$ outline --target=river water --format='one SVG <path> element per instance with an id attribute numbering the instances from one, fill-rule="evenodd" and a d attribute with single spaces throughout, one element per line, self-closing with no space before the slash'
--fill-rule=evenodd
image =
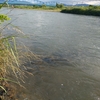
<path id="1" fill-rule="evenodd" d="M 30 37 L 24 40 L 23 41 L 28 48 L 37 55 L 40 55 L 45 63 L 34 64 L 34 63 L 28 66 L 34 70 L 30 70 L 32 71 L 30 72 L 34 74 L 34 76 L 30 76 L 25 80 L 25 84 L 26 89 L 19 89 L 19 99 L 17 100 L 100 100 L 100 17 L 86 16 L 81 15 L 65 14 L 57 12 L 38 11 L 36 10 L 29 10 L 13 9 L 9 14 L 13 21 L 12 24 L 13 25 L 21 29 L 24 33 L 25 34 L 29 36 Z M 1 11 L 7 13 L 8 11 L 6 8 Z"/>

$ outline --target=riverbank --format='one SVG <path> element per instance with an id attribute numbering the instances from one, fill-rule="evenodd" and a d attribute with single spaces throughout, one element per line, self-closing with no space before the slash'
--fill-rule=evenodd
<path id="1" fill-rule="evenodd" d="M 100 6 L 87 6 L 85 7 L 66 7 L 65 9 L 61 10 L 61 13 L 68 13 L 82 15 L 89 15 L 96 16 L 100 16 Z"/>
<path id="2" fill-rule="evenodd" d="M 67 7 L 62 5 L 61 7 L 61 5 L 59 6 L 55 5 L 57 6 L 52 6 L 40 5 L 42 6 L 35 5 L 31 6 L 21 5 L 14 5 L 13 8 L 26 9 L 40 10 L 47 11 L 57 12 L 66 13 L 76 14 L 83 15 L 89 15 L 96 16 L 100 16 L 100 6 L 91 6 L 93 5 L 87 6 L 67 6 Z M 12 7 L 11 5 L 10 7 Z"/>
<path id="3" fill-rule="evenodd" d="M 44 6 L 46 5 L 39 6 L 35 5 L 31 6 L 19 5 L 21 6 L 17 5 L 12 6 L 14 7 L 10 6 L 12 8 L 27 9 L 40 10 L 46 11 L 59 12 L 65 8 L 65 7 L 60 8 L 52 6 Z"/>
<path id="4" fill-rule="evenodd" d="M 17 85 L 21 86 L 20 84 L 20 80 L 21 82 L 24 76 L 25 71 L 24 68 L 22 70 L 23 65 L 22 67 L 22 57 L 21 53 L 19 56 L 19 50 L 20 52 L 19 46 L 17 46 L 16 36 L 17 37 L 20 35 L 15 36 L 15 34 L 14 33 L 12 34 L 8 34 L 11 32 L 9 28 L 6 34 L 6 31 L 4 34 L 3 30 L 7 30 L 8 25 L 12 24 L 10 23 L 5 24 L 7 25 L 0 25 L 0 100 L 15 100 L 16 90 L 13 84 L 19 84 Z M 11 19 L 6 15 L 4 14 L 0 14 L 0 23 L 4 23 L 2 22 L 6 21 Z M 20 33 L 18 29 L 15 30 L 16 31 L 16 35 L 17 34 L 21 33 L 21 30 Z M 14 31 L 14 27 L 11 29 L 13 29 L 13 33 Z M 26 54 L 24 57 L 25 59 Z M 21 58 L 20 56 L 21 54 Z"/>

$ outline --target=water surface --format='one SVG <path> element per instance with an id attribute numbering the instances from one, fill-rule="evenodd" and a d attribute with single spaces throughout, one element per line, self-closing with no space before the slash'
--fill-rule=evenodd
<path id="1" fill-rule="evenodd" d="M 23 39 L 22 39 L 25 44 L 25 45 L 29 47 L 31 51 L 40 56 L 44 62 L 44 63 L 31 64 L 29 67 L 34 69 L 30 71 L 35 75 L 33 76 L 29 76 L 25 81 L 26 90 L 19 89 L 19 94 L 20 92 L 19 99 L 22 100 L 100 100 L 100 21 L 99 17 L 86 16 L 69 14 L 64 14 L 57 12 L 51 12 L 32 10 L 27 10 L 15 9 L 10 12 L 11 19 L 17 19 L 11 23 L 20 29 L 27 35 L 31 37 Z M 7 12 L 6 8 L 3 12 Z M 12 32 L 14 31 L 10 31 L 10 33 Z"/>

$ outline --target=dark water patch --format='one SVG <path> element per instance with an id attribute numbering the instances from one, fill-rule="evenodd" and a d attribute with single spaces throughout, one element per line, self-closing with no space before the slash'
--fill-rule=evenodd
<path id="1" fill-rule="evenodd" d="M 24 85 L 26 88 L 27 86 L 27 90 L 22 90 L 21 88 L 21 94 L 25 94 L 24 95 L 23 97 L 23 99 L 28 98 L 29 100 L 31 99 L 40 100 L 38 99 L 45 100 L 52 100 L 59 99 L 57 100 L 65 99 L 78 100 L 83 99 L 83 98 L 87 100 L 87 97 L 90 100 L 95 100 L 96 94 L 95 95 L 95 90 L 94 86 L 99 82 L 95 80 L 89 76 L 85 75 L 85 73 L 81 72 L 81 70 L 75 68 L 69 67 L 65 68 L 67 67 L 63 65 L 58 66 L 54 65 L 56 66 L 44 65 L 45 64 L 36 66 L 39 68 L 32 71 L 30 72 L 32 72 L 34 76 L 27 76 L 31 78 L 27 78 Z M 22 100 L 20 97 L 19 100 Z M 26 94 L 27 92 L 27 95 L 25 95 Z M 74 80 L 73 78 L 74 76 Z M 31 84 L 31 88 L 30 86 Z M 63 67 L 60 67 L 61 66 Z"/>

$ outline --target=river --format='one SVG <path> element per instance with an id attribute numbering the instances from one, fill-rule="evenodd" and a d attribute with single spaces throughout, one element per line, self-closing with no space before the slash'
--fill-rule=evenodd
<path id="1" fill-rule="evenodd" d="M 37 55 L 40 55 L 45 63 L 38 64 L 32 64 L 28 67 L 34 69 L 30 71 L 35 75 L 33 76 L 29 76 L 29 77 L 25 79 L 25 84 L 26 89 L 19 89 L 19 99 L 17 100 L 100 100 L 100 18 L 98 17 L 80 15 L 66 14 L 61 13 L 57 12 L 51 12 L 43 11 L 31 10 L 13 9 L 9 14 L 13 21 L 12 24 L 13 25 L 19 28 L 23 31 L 23 33 L 29 36 L 29 38 L 25 39 L 24 44 L 33 52 Z M 1 11 L 7 13 L 8 11 L 6 8 Z"/>

